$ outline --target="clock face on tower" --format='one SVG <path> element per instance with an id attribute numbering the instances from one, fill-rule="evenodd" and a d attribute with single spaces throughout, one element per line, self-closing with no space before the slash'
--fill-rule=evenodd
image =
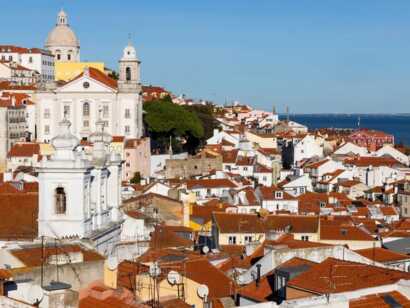
<path id="1" fill-rule="evenodd" d="M 87 87 L 88 89 L 90 85 L 89 82 L 87 82 L 87 81 L 83 83 L 83 88 L 87 89 Z"/>

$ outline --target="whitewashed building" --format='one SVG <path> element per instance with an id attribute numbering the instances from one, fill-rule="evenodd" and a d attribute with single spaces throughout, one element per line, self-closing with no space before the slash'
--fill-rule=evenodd
<path id="1" fill-rule="evenodd" d="M 46 142 L 57 134 L 58 124 L 65 116 L 72 124 L 72 132 L 77 138 L 87 139 L 96 128 L 95 124 L 100 115 L 105 125 L 104 129 L 108 134 L 130 138 L 140 138 L 143 134 L 141 85 L 140 80 L 140 62 L 137 57 L 135 48 L 130 44 L 123 50 L 123 55 L 119 62 L 119 78 L 118 82 L 97 69 L 86 67 L 82 73 L 64 85 L 48 89 L 41 89 L 36 92 L 37 112 L 37 140 Z"/>
<path id="2" fill-rule="evenodd" d="M 88 238 L 93 242 L 97 250 L 106 255 L 112 253 L 113 245 L 119 240 L 122 217 L 120 210 L 121 198 L 121 174 L 122 162 L 119 154 L 111 154 L 106 151 L 111 140 L 111 136 L 104 132 L 104 123 L 101 119 L 96 123 L 97 131 L 89 137 L 93 143 L 92 159 L 88 161 L 84 152 L 78 150 L 79 140 L 70 131 L 71 122 L 65 119 L 60 122 L 60 133 L 50 141 L 56 151 L 50 159 L 45 159 L 41 161 L 37 170 L 39 174 L 38 178 L 39 186 L 39 205 L 38 228 L 39 236 L 43 236 L 55 238 Z"/>

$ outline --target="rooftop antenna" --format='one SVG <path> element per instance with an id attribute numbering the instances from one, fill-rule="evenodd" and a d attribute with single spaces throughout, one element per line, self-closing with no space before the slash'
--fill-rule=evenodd
<path id="1" fill-rule="evenodd" d="M 132 34 L 130 33 L 128 33 L 128 44 L 130 47 L 132 40 Z"/>
<path id="2" fill-rule="evenodd" d="M 359 115 L 358 118 L 358 124 L 357 122 L 358 128 L 360 128 L 360 121 L 361 119 Z"/>
<path id="3" fill-rule="evenodd" d="M 289 121 L 289 106 L 286 106 L 286 117 L 288 123 Z"/>

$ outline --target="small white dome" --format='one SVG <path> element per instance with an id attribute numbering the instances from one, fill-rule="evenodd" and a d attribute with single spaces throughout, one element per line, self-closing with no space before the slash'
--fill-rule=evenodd
<path id="1" fill-rule="evenodd" d="M 138 60 L 137 55 L 135 47 L 130 43 L 124 48 L 123 53 L 122 61 L 123 60 Z"/>
<path id="2" fill-rule="evenodd" d="M 67 14 L 63 11 L 60 11 L 57 18 L 57 23 L 53 30 L 49 34 L 46 41 L 45 46 L 46 48 L 55 47 L 68 47 L 79 48 L 80 46 L 79 42 L 73 30 L 69 27 Z"/>

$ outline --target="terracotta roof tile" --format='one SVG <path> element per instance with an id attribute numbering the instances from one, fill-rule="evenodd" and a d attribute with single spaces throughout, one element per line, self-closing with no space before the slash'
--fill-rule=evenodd
<path id="1" fill-rule="evenodd" d="M 265 233 L 264 225 L 258 215 L 254 214 L 242 214 L 224 213 L 214 212 L 213 215 L 214 220 L 218 228 L 220 233 Z"/>
<path id="2" fill-rule="evenodd" d="M 288 281 L 288 286 L 294 288 L 301 289 L 316 294 L 322 294 L 346 292 L 373 287 L 391 284 L 403 279 L 410 279 L 410 273 L 403 272 L 359 263 L 339 260 L 332 258 L 328 258 L 319 264 L 313 266 L 307 271 Z"/>
<path id="3" fill-rule="evenodd" d="M 356 250 L 355 252 L 367 258 L 381 263 L 408 260 L 410 259 L 410 256 L 395 252 L 387 249 L 377 247 L 373 248 L 372 248 Z"/>
<path id="4" fill-rule="evenodd" d="M 284 230 L 289 227 L 291 233 L 314 233 L 318 232 L 319 220 L 317 216 L 312 216 L 290 215 L 268 215 L 265 219 L 264 223 L 267 230 Z"/>
<path id="5" fill-rule="evenodd" d="M 228 179 L 201 179 L 199 180 L 189 180 L 185 183 L 187 184 L 187 189 L 192 190 L 190 189 L 207 188 L 235 188 L 238 186 L 230 180 Z"/>
<path id="6" fill-rule="evenodd" d="M 23 142 L 25 143 L 17 143 L 12 146 L 7 155 L 9 157 L 34 157 L 32 156 L 36 154 L 39 155 L 40 153 L 40 144 L 36 143 L 29 143 Z"/>
<path id="7" fill-rule="evenodd" d="M 49 246 L 44 248 L 44 255 L 45 259 L 49 258 L 58 254 L 82 253 L 84 262 L 96 261 L 100 261 L 105 259 L 104 257 L 95 251 L 85 249 L 78 245 L 60 245 L 56 248 L 53 246 Z M 42 247 L 34 247 L 28 248 L 15 249 L 9 252 L 18 259 L 28 267 L 36 267 L 41 266 L 42 252 Z"/>
<path id="8" fill-rule="evenodd" d="M 397 291 L 392 291 L 392 292 L 373 294 L 365 296 L 355 299 L 351 299 L 349 302 L 349 308 L 367 308 L 371 307 L 378 308 L 391 308 L 393 303 L 388 299 L 392 298 L 399 305 L 398 307 L 406 308 L 410 308 L 410 300 L 404 295 Z"/>

